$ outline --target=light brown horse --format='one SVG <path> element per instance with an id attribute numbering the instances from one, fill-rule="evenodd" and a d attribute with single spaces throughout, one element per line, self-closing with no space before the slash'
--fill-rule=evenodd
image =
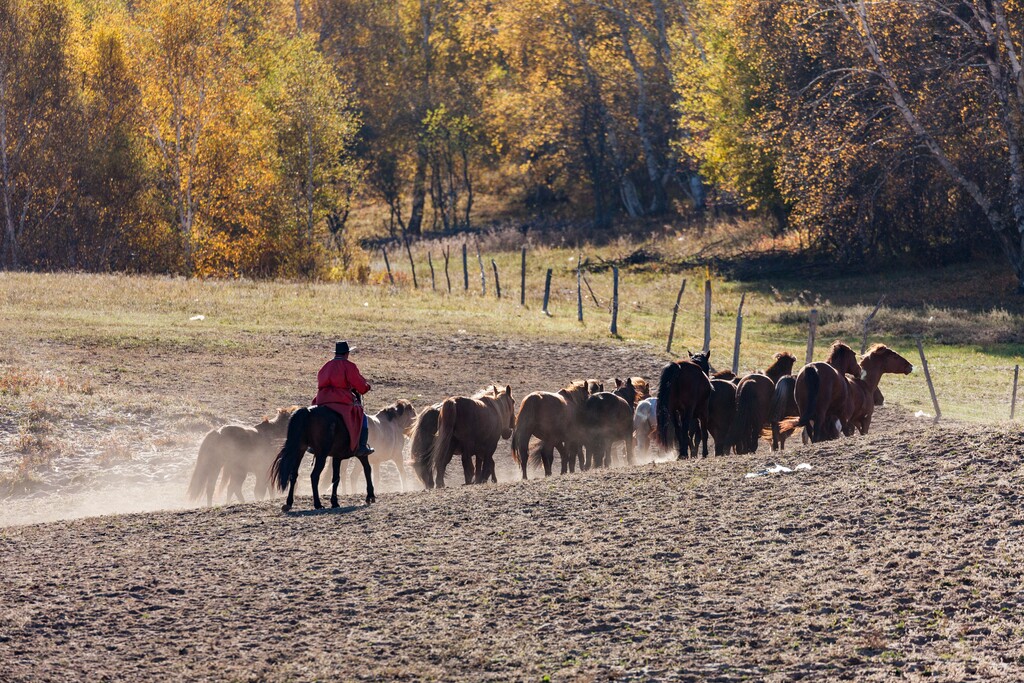
<path id="1" fill-rule="evenodd" d="M 803 426 L 812 443 L 838 438 L 839 432 L 845 430 L 845 408 L 849 390 L 843 373 L 859 374 L 860 368 L 854 351 L 846 344 L 838 340 L 833 343 L 827 361 L 808 364 L 798 374 L 794 390 L 795 398 L 800 411 L 799 418 L 790 418 L 780 423 L 780 429 L 790 431 Z"/>
<path id="2" fill-rule="evenodd" d="M 509 439 L 512 435 L 515 424 L 515 404 L 509 385 L 502 391 L 495 385 L 486 388 L 472 397 L 451 397 L 442 402 L 439 411 L 437 433 L 430 456 L 436 487 L 443 488 L 445 471 L 455 452 L 461 453 L 466 484 L 475 483 L 485 483 L 494 473 L 493 455 L 500 438 Z"/>
<path id="3" fill-rule="evenodd" d="M 218 479 L 223 472 L 222 484 L 227 490 L 226 502 L 230 503 L 233 497 L 243 503 L 242 485 L 250 472 L 255 476 L 254 498 L 261 499 L 266 495 L 270 487 L 269 468 L 287 433 L 288 419 L 300 406 L 293 406 L 280 409 L 274 418 L 265 418 L 254 427 L 227 425 L 208 433 L 204 438 L 200 446 L 196 463 L 187 493 L 190 500 L 197 500 L 205 491 L 207 505 L 211 505 Z"/>
<path id="4" fill-rule="evenodd" d="M 620 440 L 625 443 L 627 464 L 632 465 L 634 461 L 633 452 L 633 419 L 636 391 L 631 381 L 615 378 L 616 388 L 614 392 L 598 392 L 587 398 L 580 414 L 580 422 L 584 443 L 586 447 L 586 460 L 587 470 L 591 467 L 611 467 L 611 447 Z"/>
<path id="5" fill-rule="evenodd" d="M 876 402 L 876 397 L 880 395 L 877 389 L 883 374 L 909 374 L 913 372 L 914 366 L 902 356 L 881 344 L 875 344 L 863 357 L 860 362 L 861 374 L 857 377 L 846 375 L 849 386 L 849 396 L 847 406 L 847 423 L 843 433 L 850 437 L 857 429 L 863 435 L 868 433 Z"/>
<path id="6" fill-rule="evenodd" d="M 590 394 L 590 381 L 576 381 L 556 392 L 532 392 L 522 400 L 517 416 L 511 442 L 512 459 L 521 467 L 523 479 L 527 479 L 527 471 L 530 460 L 540 459 L 544 467 L 546 477 L 551 475 L 554 455 L 554 450 L 558 450 L 561 461 L 561 473 L 574 472 L 581 447 L 581 436 L 579 430 L 579 412 Z M 531 456 L 529 444 L 531 437 L 536 437 L 541 443 Z"/>

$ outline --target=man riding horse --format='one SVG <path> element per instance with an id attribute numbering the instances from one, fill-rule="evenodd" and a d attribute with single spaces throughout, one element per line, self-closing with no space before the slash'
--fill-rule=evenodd
<path id="1" fill-rule="evenodd" d="M 375 451 L 367 445 L 368 421 L 361 403 L 361 396 L 371 390 L 370 384 L 364 379 L 356 365 L 348 359 L 351 350 L 347 341 L 336 342 L 335 357 L 323 365 L 318 374 L 318 393 L 311 404 L 330 408 L 341 416 L 351 435 L 359 434 L 359 446 L 354 457 L 366 457 Z"/>

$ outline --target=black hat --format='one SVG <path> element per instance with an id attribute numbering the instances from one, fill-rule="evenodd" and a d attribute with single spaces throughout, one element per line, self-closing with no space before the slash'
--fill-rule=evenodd
<path id="1" fill-rule="evenodd" d="M 350 353 L 354 349 L 350 349 L 349 345 L 347 341 L 339 341 L 341 342 L 336 342 L 335 353 L 336 356 L 342 356 Z"/>

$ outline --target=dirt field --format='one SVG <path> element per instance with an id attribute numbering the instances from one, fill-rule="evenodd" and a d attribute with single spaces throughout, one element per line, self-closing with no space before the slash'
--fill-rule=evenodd
<path id="1" fill-rule="evenodd" d="M 885 407 L 877 419 L 877 435 L 788 451 L 782 464 L 810 463 L 813 470 L 746 478 L 775 460 L 765 448 L 755 456 L 664 463 L 517 483 L 503 442 L 499 485 L 383 495 L 368 509 L 359 494 L 345 496 L 341 510 L 313 513 L 307 496 L 286 516 L 275 501 L 218 508 L 110 516 L 0 529 L 0 678 L 25 681 L 66 679 L 281 680 L 747 680 L 924 678 L 1020 680 L 1024 675 L 1020 493 L 1024 436 L 1014 431 L 916 422 L 897 407 Z M 88 348 L 55 344 L 18 351 L 18 363 L 66 369 L 69 382 L 115 383 L 139 397 L 137 453 L 104 468 L 81 456 L 61 459 L 35 491 L 0 501 L 1 522 L 11 524 L 115 510 L 180 507 L 197 442 L 208 424 L 228 417 L 253 422 L 263 413 L 306 396 L 328 339 L 284 336 L 220 351 Z M 489 381 L 511 381 L 516 396 L 582 375 L 655 374 L 659 354 L 643 346 L 490 341 L 462 333 L 449 339 L 362 334 L 360 363 L 376 381 L 375 405 L 406 396 L 421 406 L 448 392 L 468 392 Z M 110 429 L 127 429 L 123 416 L 111 426 L 77 417 L 75 448 L 89 453 Z"/>

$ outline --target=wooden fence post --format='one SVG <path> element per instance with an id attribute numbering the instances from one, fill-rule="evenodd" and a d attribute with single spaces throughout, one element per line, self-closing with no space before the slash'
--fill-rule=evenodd
<path id="1" fill-rule="evenodd" d="M 431 275 L 431 285 L 432 291 L 436 291 L 435 276 L 435 271 L 432 262 L 432 253 L 428 251 L 428 263 Z"/>
<path id="2" fill-rule="evenodd" d="M 581 266 L 581 253 L 577 259 L 577 296 L 578 318 L 578 322 L 583 322 L 582 292 L 581 287 L 581 279 L 582 275 Z"/>
<path id="3" fill-rule="evenodd" d="M 524 246 L 521 251 L 521 305 L 524 306 L 525 304 L 526 272 L 526 268 L 527 248 Z"/>
<path id="4" fill-rule="evenodd" d="M 478 257 L 478 261 L 480 272 L 482 293 L 482 297 L 486 295 L 486 285 L 485 272 L 479 245 L 478 241 L 476 247 Z"/>
<path id="5" fill-rule="evenodd" d="M 493 258 L 491 261 L 494 273 L 495 281 L 495 286 L 497 299 L 501 299 L 501 293 L 499 276 L 496 262 Z"/>
<path id="6" fill-rule="evenodd" d="M 941 417 L 941 412 L 925 355 L 923 349 L 921 339 L 919 336 L 915 338 L 921 361 L 925 377 L 928 387 L 935 412 L 934 422 L 938 422 Z"/>
<path id="7" fill-rule="evenodd" d="M 737 316 L 732 372 L 738 376 L 739 370 L 739 364 L 741 341 L 743 322 L 743 316 L 742 312 L 745 299 L 745 293 L 743 293 L 738 307 Z"/>
<path id="8" fill-rule="evenodd" d="M 864 355 L 867 349 L 868 329 L 870 324 L 882 305 L 886 297 L 887 296 L 883 294 L 874 308 L 871 312 L 865 319 L 863 324 L 862 344 L 860 354 Z"/>
<path id="9" fill-rule="evenodd" d="M 391 284 L 394 285 L 395 283 L 394 279 L 387 254 L 386 247 L 382 245 L 383 256 L 385 263 L 389 279 Z"/>
<path id="10" fill-rule="evenodd" d="M 551 315 L 548 310 L 549 298 L 551 285 L 552 273 L 552 268 L 548 268 L 546 275 L 542 312 L 549 316 Z"/>
<path id="11" fill-rule="evenodd" d="M 1014 377 L 1012 394 L 1010 419 L 1014 421 L 1015 415 L 1015 410 L 1017 399 L 1018 378 L 1020 366 L 1017 364 L 1014 369 Z"/>
<path id="12" fill-rule="evenodd" d="M 450 245 L 449 245 L 444 248 L 443 253 L 445 264 L 445 273 L 447 285 L 447 290 L 450 295 L 451 291 L 451 283 L 449 273 Z"/>
<path id="13" fill-rule="evenodd" d="M 704 343 L 703 350 L 705 354 L 710 351 L 711 335 L 711 310 L 712 294 L 710 277 L 708 276 L 705 281 L 705 303 L 704 326 Z"/>
<path id="14" fill-rule="evenodd" d="M 667 353 L 671 353 L 675 326 L 682 296 L 686 286 L 686 278 L 684 278 L 677 296 L 677 299 L 674 306 L 666 350 Z"/>
<path id="15" fill-rule="evenodd" d="M 410 266 L 414 284 L 414 289 L 418 289 L 418 282 L 416 274 L 414 261 L 411 252 L 410 242 L 406 236 L 404 240 L 407 253 L 410 263 Z"/>
<path id="16" fill-rule="evenodd" d="M 468 292 L 468 273 L 467 250 L 467 244 L 464 242 L 462 246 L 462 261 L 464 273 L 464 290 Z"/>
<path id="17" fill-rule="evenodd" d="M 613 266 L 613 288 L 612 309 L 612 313 L 610 329 L 610 333 L 614 336 L 618 336 L 617 327 L 618 306 L 619 298 L 619 270 L 617 266 Z"/>
<path id="18" fill-rule="evenodd" d="M 818 323 L 818 313 L 817 309 L 811 309 L 809 316 L 809 323 L 808 338 L 805 363 L 810 364 L 813 360 L 816 337 L 816 331 Z"/>

